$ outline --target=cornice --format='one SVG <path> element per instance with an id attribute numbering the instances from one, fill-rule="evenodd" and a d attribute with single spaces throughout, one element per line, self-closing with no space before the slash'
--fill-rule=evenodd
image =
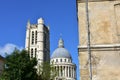
<path id="1" fill-rule="evenodd" d="M 91 51 L 120 51 L 120 44 L 105 44 L 107 45 L 103 44 L 105 45 L 91 45 L 91 48 L 90 46 Z M 81 52 L 86 52 L 87 50 L 87 46 L 78 46 L 78 51 Z"/>
<path id="2" fill-rule="evenodd" d="M 120 1 L 118 0 L 88 0 L 90 2 L 96 2 L 107 1 Z M 84 3 L 86 0 L 77 0 L 77 3 Z"/>

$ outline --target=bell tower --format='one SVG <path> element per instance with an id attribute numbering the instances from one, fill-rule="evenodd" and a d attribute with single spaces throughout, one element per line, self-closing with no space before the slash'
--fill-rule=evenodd
<path id="1" fill-rule="evenodd" d="M 37 64 L 38 68 L 40 64 L 47 61 L 48 63 L 50 60 L 50 44 L 49 33 L 49 29 L 44 23 L 44 22 L 43 18 L 39 18 L 38 21 L 38 23 L 36 24 L 30 24 L 30 21 L 28 21 L 27 26 L 26 34 L 26 38 L 25 47 L 28 52 L 29 52 L 30 58 L 36 57 L 36 58 L 38 62 L 38 66 Z"/>
<path id="2" fill-rule="evenodd" d="M 92 65 L 92 76 L 93 80 L 120 80 L 120 59 L 120 0 L 88 0 L 88 5 L 90 28 L 90 37 L 91 37 L 90 41 L 91 45 L 90 47 L 92 56 L 91 55 Z M 77 0 L 77 6 L 78 24 L 79 40 L 78 51 L 79 57 L 80 75 L 80 79 L 83 80 L 89 80 L 89 69 L 87 45 L 87 36 L 86 17 L 86 11 L 85 6 L 86 8 L 85 1 L 87 0 Z"/>

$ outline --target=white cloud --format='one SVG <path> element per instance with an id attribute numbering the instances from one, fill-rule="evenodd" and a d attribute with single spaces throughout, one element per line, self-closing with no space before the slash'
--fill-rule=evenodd
<path id="1" fill-rule="evenodd" d="M 4 56 L 5 58 L 5 53 L 10 54 L 14 51 L 15 47 L 16 48 L 20 50 L 24 49 L 22 48 L 24 47 L 20 47 L 14 44 L 8 43 L 6 45 L 2 46 L 0 46 L 0 55 Z"/>

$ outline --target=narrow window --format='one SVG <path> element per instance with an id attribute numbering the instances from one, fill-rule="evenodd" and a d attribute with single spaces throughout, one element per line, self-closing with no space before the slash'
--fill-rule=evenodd
<path id="1" fill-rule="evenodd" d="M 33 49 L 31 49 L 31 58 L 33 58 Z"/>
<path id="2" fill-rule="evenodd" d="M 60 62 L 62 62 L 62 59 L 60 59 Z"/>
<path id="3" fill-rule="evenodd" d="M 35 57 L 36 59 L 37 49 L 37 48 L 35 48 Z"/>
<path id="4" fill-rule="evenodd" d="M 58 59 L 56 59 L 56 62 L 58 62 Z"/>
<path id="5" fill-rule="evenodd" d="M 66 58 L 64 61 L 66 62 Z"/>
<path id="6" fill-rule="evenodd" d="M 35 33 L 35 44 L 37 44 L 37 30 Z"/>
<path id="7" fill-rule="evenodd" d="M 34 31 L 32 31 L 32 44 L 34 44 Z"/>

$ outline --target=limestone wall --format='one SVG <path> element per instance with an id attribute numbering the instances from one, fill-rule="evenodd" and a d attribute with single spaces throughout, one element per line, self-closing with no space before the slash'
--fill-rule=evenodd
<path id="1" fill-rule="evenodd" d="M 93 46 L 91 47 L 92 59 L 91 57 L 92 61 L 91 60 L 92 64 L 93 78 L 93 80 L 120 80 L 120 66 L 119 68 L 120 64 L 120 45 L 108 45 L 110 46 L 106 45 L 108 46 L 104 45 L 99 45 L 101 46 Z M 80 47 L 79 50 L 80 67 L 80 76 L 81 80 L 89 80 L 89 67 L 88 60 L 87 47 Z"/>
<path id="2" fill-rule="evenodd" d="M 104 44 L 119 43 L 120 41 L 119 37 L 118 39 L 120 33 L 120 29 L 118 28 L 120 28 L 119 24 L 120 26 L 120 1 L 102 1 L 104 2 L 100 1 L 102 2 L 89 2 L 89 14 L 90 22 L 91 38 L 91 44 Z M 86 21 L 85 4 L 86 3 L 78 3 L 78 17 L 79 21 L 78 19 L 79 27 L 79 43 L 82 45 L 86 45 L 87 36 Z M 115 4 L 119 4 L 119 5 L 117 5 Z"/>
<path id="3" fill-rule="evenodd" d="M 91 52 L 92 56 L 93 80 L 120 80 L 120 0 L 103 0 L 105 1 L 99 0 L 94 0 L 91 2 L 89 2 L 89 13 L 90 23 L 91 41 Z M 79 26 L 78 30 L 79 34 L 79 45 L 78 49 L 80 69 L 80 79 L 83 80 L 89 80 L 89 69 L 88 60 L 87 43 L 87 34 L 86 21 L 85 4 L 84 2 L 79 2 L 82 0 L 76 0 L 78 1 L 77 5 L 78 17 L 78 22 Z"/>

